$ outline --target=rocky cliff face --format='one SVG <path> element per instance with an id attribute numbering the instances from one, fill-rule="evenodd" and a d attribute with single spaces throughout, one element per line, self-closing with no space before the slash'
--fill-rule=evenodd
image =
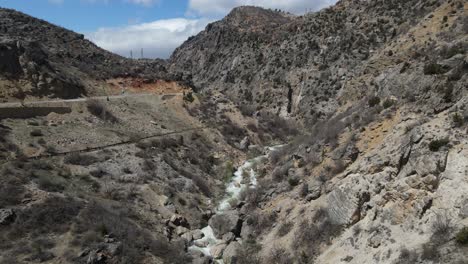
<path id="1" fill-rule="evenodd" d="M 283 116 L 296 116 L 302 119 L 311 119 L 333 113 L 340 102 L 340 94 L 346 90 L 350 81 L 366 74 L 364 65 L 389 44 L 406 35 L 409 29 L 416 26 L 427 15 L 438 9 L 446 1 L 340 1 L 335 6 L 319 12 L 296 17 L 282 13 L 251 7 L 243 7 L 235 9 L 224 19 L 209 25 L 206 30 L 188 41 L 175 51 L 170 60 L 171 70 L 176 72 L 202 89 L 220 89 L 229 94 L 240 104 L 250 104 L 279 113 Z M 360 91 L 352 96 L 356 98 L 372 94 L 380 83 L 370 83 L 371 79 L 367 77 L 367 81 L 360 85 L 365 94 Z M 398 50 L 387 49 L 387 54 L 394 53 L 392 64 L 397 64 Z M 441 28 L 436 31 L 443 30 L 444 23 L 439 20 Z M 462 25 L 462 16 L 456 24 Z M 415 58 L 419 61 L 425 58 Z"/>
<path id="2" fill-rule="evenodd" d="M 246 197 L 246 204 L 242 209 L 245 232 L 238 256 L 240 263 L 254 258 L 263 263 L 460 263 L 466 258 L 466 248 L 453 239 L 468 224 L 466 214 L 468 182 L 466 177 L 467 163 L 464 152 L 467 146 L 466 136 L 468 76 L 468 5 L 463 1 L 396 1 L 340 1 L 334 6 L 319 12 L 297 17 L 282 13 L 250 7 L 236 8 L 224 19 L 208 26 L 205 31 L 190 39 L 174 52 L 169 62 L 170 69 L 202 90 L 223 92 L 242 109 L 251 104 L 257 112 L 255 119 L 268 112 L 299 121 L 304 135 L 296 139 L 271 159 L 256 194 Z M 254 111 L 245 111 L 249 117 Z"/>

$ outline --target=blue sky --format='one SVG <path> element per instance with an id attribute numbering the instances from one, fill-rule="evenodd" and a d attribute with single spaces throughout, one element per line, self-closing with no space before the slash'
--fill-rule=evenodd
<path id="1" fill-rule="evenodd" d="M 0 0 L 0 7 L 12 8 L 83 34 L 98 45 L 104 48 L 124 56 L 129 56 L 131 49 L 136 54 L 140 54 L 140 48 L 144 49 L 145 57 L 154 57 L 168 58 L 174 49 L 189 37 L 203 30 L 208 23 L 219 19 L 226 15 L 232 8 L 242 5 L 254 5 L 269 8 L 277 8 L 298 14 L 302 13 L 307 9 L 317 10 L 332 4 L 337 0 Z"/>

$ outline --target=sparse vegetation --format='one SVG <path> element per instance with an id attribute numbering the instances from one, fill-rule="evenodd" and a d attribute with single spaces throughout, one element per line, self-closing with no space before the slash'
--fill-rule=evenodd
<path id="1" fill-rule="evenodd" d="M 468 227 L 464 227 L 457 233 L 455 238 L 457 243 L 461 245 L 468 245 Z"/>
<path id="2" fill-rule="evenodd" d="M 457 112 L 452 115 L 452 120 L 455 127 L 462 127 L 464 124 L 464 118 Z"/>
<path id="3" fill-rule="evenodd" d="M 114 123 L 118 122 L 118 120 L 106 107 L 102 102 L 98 100 L 91 99 L 87 101 L 87 108 L 90 113 L 95 116 L 101 119 L 102 120 Z"/>
<path id="4" fill-rule="evenodd" d="M 191 103 L 196 99 L 193 97 L 193 93 L 192 92 L 188 92 L 186 93 L 185 93 L 183 98 L 184 100 L 185 101 Z"/>
<path id="5" fill-rule="evenodd" d="M 425 75 L 434 75 L 445 74 L 449 69 L 439 64 L 432 62 L 430 63 L 429 63 L 424 66 L 424 70 L 423 70 Z"/>
<path id="6" fill-rule="evenodd" d="M 447 210 L 442 210 L 444 211 L 438 212 L 436 213 L 434 219 L 432 223 L 432 229 L 433 233 L 432 238 L 433 243 L 439 244 L 448 239 L 449 239 L 450 234 L 452 233 L 455 228 L 454 222 L 453 221 L 453 217 L 449 214 Z"/>
<path id="7" fill-rule="evenodd" d="M 418 255 L 415 251 L 411 251 L 404 247 L 403 247 L 400 252 L 399 258 L 397 263 L 400 264 L 412 264 L 416 263 L 418 259 Z"/>
<path id="8" fill-rule="evenodd" d="M 320 208 L 316 213 L 311 221 L 306 220 L 301 223 L 295 234 L 295 240 L 293 244 L 294 248 L 300 252 L 302 251 L 305 256 L 309 259 L 313 259 L 319 252 L 320 248 L 323 244 L 328 244 L 332 239 L 340 234 L 342 230 L 342 226 L 335 223 L 330 219 L 327 208 Z"/>
<path id="9" fill-rule="evenodd" d="M 89 154 L 74 153 L 70 154 L 64 158 L 64 162 L 68 164 L 76 165 L 87 166 L 91 165 L 99 161 L 99 160 L 96 156 Z"/>
<path id="10" fill-rule="evenodd" d="M 286 235 L 290 232 L 294 225 L 292 222 L 288 221 L 284 223 L 282 223 L 277 232 L 277 235 L 280 237 L 282 237 Z"/>
<path id="11" fill-rule="evenodd" d="M 390 99 L 386 98 L 388 99 L 385 99 L 382 105 L 384 109 L 392 107 L 394 105 L 394 101 Z"/>
<path id="12" fill-rule="evenodd" d="M 369 107 L 373 107 L 380 104 L 381 101 L 379 97 L 375 96 L 372 97 L 368 99 L 368 103 Z"/>

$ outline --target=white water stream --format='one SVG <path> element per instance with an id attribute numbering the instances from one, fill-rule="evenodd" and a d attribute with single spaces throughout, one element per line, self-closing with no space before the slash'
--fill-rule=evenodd
<path id="1" fill-rule="evenodd" d="M 247 188 L 255 188 L 257 185 L 257 175 L 255 169 L 255 165 L 265 161 L 270 153 L 281 146 L 275 146 L 266 148 L 266 154 L 246 161 L 243 165 L 238 168 L 234 174 L 231 180 L 226 187 L 226 193 L 224 197 L 220 202 L 216 209 L 215 214 L 219 214 L 232 209 L 230 202 L 239 200 L 241 192 Z M 211 249 L 217 244 L 222 242 L 222 240 L 216 238 L 211 227 L 208 225 L 201 230 L 204 235 L 204 237 L 193 242 L 195 243 L 188 249 L 191 250 L 201 251 L 206 256 L 211 256 Z M 215 260 L 216 263 L 223 264 L 222 260 Z M 194 244 L 205 245 L 205 246 L 201 247 Z M 249 177 L 249 179 L 244 179 L 245 175 Z"/>

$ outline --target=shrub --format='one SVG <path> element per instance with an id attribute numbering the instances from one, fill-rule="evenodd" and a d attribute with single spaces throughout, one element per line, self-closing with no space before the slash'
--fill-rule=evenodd
<path id="1" fill-rule="evenodd" d="M 190 261 L 184 253 L 176 248 L 176 245 L 171 245 L 164 237 L 157 235 L 153 235 L 129 219 L 129 216 L 134 213 L 128 208 L 124 208 L 115 206 L 109 207 L 97 202 L 90 202 L 87 206 L 81 213 L 73 231 L 76 236 L 85 233 L 89 230 L 93 230 L 102 234 L 112 234 L 118 241 L 122 243 L 122 249 L 120 255 L 121 261 L 118 263 L 141 263 L 148 253 L 163 259 L 165 263 L 190 263 Z M 82 242 L 81 245 L 84 247 L 90 247 Z"/>
<path id="2" fill-rule="evenodd" d="M 18 213 L 17 218 L 12 226 L 11 230 L 19 237 L 49 234 L 53 233 L 60 234 L 66 232 L 70 228 L 72 220 L 76 217 L 82 208 L 82 204 L 70 198 L 51 197 L 46 199 L 43 203 L 35 205 L 19 212 Z"/>
<path id="3" fill-rule="evenodd" d="M 3 175 L 2 177 L 3 179 L 0 183 L 0 208 L 8 206 L 16 205 L 21 203 L 25 189 L 20 180 L 12 177 L 9 175 Z"/>
<path id="4" fill-rule="evenodd" d="M 333 222 L 330 218 L 327 209 L 321 207 L 316 213 L 311 221 L 306 220 L 301 223 L 295 234 L 296 239 L 294 241 L 293 246 L 299 249 L 303 249 L 306 251 L 304 253 L 305 257 L 310 258 L 318 254 L 323 244 L 328 244 L 332 239 L 340 234 L 342 230 L 342 226 Z"/>
<path id="5" fill-rule="evenodd" d="M 61 178 L 57 176 L 53 176 L 49 174 L 45 175 L 41 175 L 37 181 L 39 188 L 46 191 L 51 192 L 60 192 L 64 190 L 65 188 L 65 181 Z"/>
<path id="6" fill-rule="evenodd" d="M 189 93 L 184 94 L 183 100 L 188 102 L 191 103 L 195 100 L 193 96 L 193 93 L 191 92 L 187 92 Z"/>
<path id="7" fill-rule="evenodd" d="M 293 260 L 291 254 L 286 251 L 285 249 L 281 248 L 276 248 L 272 250 L 268 259 L 269 260 L 268 263 L 275 264 L 293 263 Z"/>
<path id="8" fill-rule="evenodd" d="M 221 131 L 222 135 L 226 138 L 226 140 L 229 144 L 234 145 L 243 138 L 245 137 L 246 133 L 245 129 L 244 129 L 240 127 L 229 119 L 226 119 L 224 123 L 222 124 Z"/>
<path id="9" fill-rule="evenodd" d="M 432 222 L 432 226 L 433 234 L 432 239 L 434 243 L 439 244 L 449 237 L 450 233 L 454 230 L 455 227 L 452 218 L 448 213 L 447 211 L 442 211 L 444 212 L 440 212 L 436 213 L 434 221 Z"/>
<path id="10" fill-rule="evenodd" d="M 440 139 L 434 140 L 429 143 L 429 149 L 434 152 L 439 151 L 440 148 L 447 145 L 449 143 L 449 139 L 447 138 L 443 138 L 445 139 Z"/>
<path id="11" fill-rule="evenodd" d="M 108 121 L 114 123 L 118 122 L 118 120 L 112 113 L 108 111 L 104 104 L 103 103 L 97 100 L 91 99 L 87 101 L 87 108 L 90 113 L 95 116 L 105 121 Z"/>
<path id="12" fill-rule="evenodd" d="M 379 97 L 375 96 L 371 97 L 368 101 L 368 103 L 369 107 L 373 107 L 380 104 L 380 100 L 381 101 Z"/>
<path id="13" fill-rule="evenodd" d="M 280 237 L 282 237 L 286 235 L 290 232 L 294 225 L 292 222 L 288 221 L 288 222 L 283 223 L 279 228 L 277 232 L 277 235 Z"/>
<path id="14" fill-rule="evenodd" d="M 455 238 L 457 243 L 461 245 L 468 245 L 468 227 L 464 227 L 457 233 Z"/>
<path id="15" fill-rule="evenodd" d="M 30 134 L 31 136 L 35 137 L 39 137 L 43 136 L 43 134 L 41 130 L 39 129 L 35 129 L 31 131 Z"/>
<path id="16" fill-rule="evenodd" d="M 458 113 L 456 113 L 452 115 L 452 120 L 454 124 L 457 127 L 459 127 L 463 126 L 464 122 L 464 118 Z"/>
<path id="17" fill-rule="evenodd" d="M 239 109 L 242 114 L 242 115 L 250 117 L 254 114 L 256 110 L 255 106 L 248 104 L 242 104 L 239 108 Z"/>
<path id="18" fill-rule="evenodd" d="M 385 109 L 389 108 L 394 105 L 394 101 L 390 99 L 386 99 L 386 101 L 385 99 L 382 105 Z"/>
<path id="19" fill-rule="evenodd" d="M 77 153 L 74 153 L 70 154 L 64 158 L 64 162 L 68 164 L 76 165 L 87 166 L 91 165 L 99 161 L 100 160 L 96 157 L 90 154 L 83 154 Z"/>
<path id="20" fill-rule="evenodd" d="M 259 119 L 259 125 L 262 133 L 267 133 L 280 140 L 285 141 L 290 137 L 296 136 L 299 132 L 296 122 L 295 124 L 292 120 L 287 120 L 276 115 L 269 113 L 262 113 Z"/>
<path id="21" fill-rule="evenodd" d="M 195 185 L 197 186 L 201 193 L 203 193 L 205 196 L 210 197 L 212 196 L 212 193 L 210 188 L 207 182 L 202 177 L 197 175 L 193 175 L 191 178 Z"/>
<path id="22" fill-rule="evenodd" d="M 418 258 L 418 256 L 416 252 L 415 251 L 411 251 L 406 248 L 402 248 L 400 252 L 398 264 L 413 264 L 417 262 Z"/>
<path id="23" fill-rule="evenodd" d="M 298 185 L 300 181 L 299 178 L 295 177 L 289 177 L 288 180 L 289 185 L 292 187 L 296 186 Z"/>
<path id="24" fill-rule="evenodd" d="M 302 185 L 299 193 L 300 197 L 304 198 L 305 197 L 306 197 L 309 192 L 309 185 L 307 183 L 303 183 Z"/>
<path id="25" fill-rule="evenodd" d="M 429 243 L 427 243 L 423 245 L 422 250 L 421 259 L 424 260 L 429 260 L 436 261 L 440 258 L 440 254 L 436 245 Z"/>
<path id="26" fill-rule="evenodd" d="M 429 63 L 424 66 L 424 70 L 423 71 L 425 75 L 433 75 L 444 74 L 449 71 L 448 70 L 447 68 L 439 64 L 435 63 Z"/>

